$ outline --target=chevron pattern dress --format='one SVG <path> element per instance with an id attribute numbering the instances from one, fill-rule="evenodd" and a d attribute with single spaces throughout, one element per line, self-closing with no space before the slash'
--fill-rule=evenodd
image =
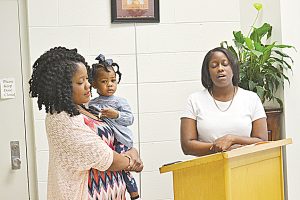
<path id="1" fill-rule="evenodd" d="M 114 172 L 110 171 L 99 171 L 95 169 L 90 169 L 89 174 L 88 180 L 89 200 L 125 200 L 126 185 L 123 178 L 121 171 Z M 84 121 L 86 125 L 87 125 L 98 134 L 107 145 L 113 150 L 115 150 L 115 139 L 114 134 L 112 130 L 105 122 L 92 119 L 84 115 Z"/>

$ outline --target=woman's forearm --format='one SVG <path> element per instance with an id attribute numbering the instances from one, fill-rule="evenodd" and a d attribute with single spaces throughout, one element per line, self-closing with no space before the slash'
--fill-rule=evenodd
<path id="1" fill-rule="evenodd" d="M 247 145 L 252 144 L 263 141 L 263 140 L 257 137 L 249 137 L 243 136 L 231 135 L 233 139 L 233 140 L 232 144 L 236 144 Z"/>
<path id="2" fill-rule="evenodd" d="M 207 155 L 213 153 L 211 150 L 212 144 L 213 143 L 209 143 L 203 142 L 198 141 L 198 137 L 196 125 L 196 120 L 188 118 L 181 118 L 181 125 L 180 129 L 181 139 L 181 146 L 184 154 L 189 155 L 200 156 Z"/>
<path id="3" fill-rule="evenodd" d="M 182 149 L 185 155 L 190 155 L 199 156 L 208 155 L 214 153 L 211 149 L 212 145 L 212 143 L 209 143 L 201 142 L 197 140 L 190 140 L 181 144 Z"/>
<path id="4" fill-rule="evenodd" d="M 140 158 L 138 151 L 133 147 L 134 148 L 132 148 L 126 152 L 125 153 L 125 154 L 130 156 L 132 161 L 131 166 L 131 170 L 137 172 L 141 172 L 143 169 L 143 163 L 141 159 Z"/>
<path id="5" fill-rule="evenodd" d="M 215 152 L 217 152 L 226 151 L 236 147 L 238 145 L 247 145 L 263 141 L 263 140 L 257 137 L 238 136 L 238 135 L 231 134 L 227 134 L 215 140 L 213 144 L 212 150 Z"/>
<path id="6" fill-rule="evenodd" d="M 126 169 L 128 170 L 130 165 L 130 161 L 129 158 L 128 158 L 121 154 L 116 153 L 118 152 L 113 151 L 113 161 L 111 165 L 108 169 L 110 171 L 117 171 L 126 170 Z"/>
<path id="7" fill-rule="evenodd" d="M 143 170 L 143 164 L 136 149 L 135 148 L 131 148 L 131 149 L 122 154 L 118 154 L 118 153 L 114 151 L 113 154 L 113 162 L 111 166 L 110 166 L 108 170 L 113 171 L 118 171 L 123 170 L 139 172 Z"/>

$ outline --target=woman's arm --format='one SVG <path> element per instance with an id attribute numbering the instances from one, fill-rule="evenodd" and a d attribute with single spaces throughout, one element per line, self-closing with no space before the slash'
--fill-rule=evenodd
<path id="1" fill-rule="evenodd" d="M 207 143 L 198 141 L 198 137 L 196 125 L 196 120 L 188 118 L 181 118 L 181 125 L 180 129 L 181 139 L 181 146 L 184 153 L 184 154 L 189 155 L 200 156 L 207 155 L 213 153 L 211 150 L 212 144 L 213 143 Z"/>
<path id="2" fill-rule="evenodd" d="M 252 122 L 252 128 L 251 137 L 241 136 L 230 134 L 226 135 L 215 140 L 213 147 L 213 151 L 218 152 L 228 150 L 233 145 L 239 144 L 240 145 L 247 145 L 255 143 L 262 141 L 266 141 L 268 139 L 266 118 L 261 118 Z"/>
<path id="3" fill-rule="evenodd" d="M 125 155 L 129 155 L 130 156 L 132 161 L 130 162 L 132 162 L 131 169 L 136 172 L 140 172 L 142 171 L 144 166 L 143 167 L 143 163 L 139 155 L 137 150 L 134 148 L 132 148 L 124 153 Z"/>
<path id="4" fill-rule="evenodd" d="M 126 170 L 129 171 L 142 171 L 141 164 L 136 158 L 139 154 L 133 154 L 132 159 L 124 156 L 123 154 L 119 154 L 111 149 L 95 132 L 84 124 L 82 119 L 80 116 L 70 117 L 66 112 L 62 112 L 59 114 L 51 115 L 46 118 L 47 131 L 49 138 L 49 146 L 51 146 L 52 152 L 61 162 L 63 162 L 65 167 L 76 170 L 89 170 L 90 168 L 94 168 L 103 171 L 109 170 L 114 171 Z M 92 118 L 96 117 L 85 111 L 84 113 Z"/>
<path id="5" fill-rule="evenodd" d="M 261 118 L 256 120 L 252 122 L 252 128 L 251 137 L 254 137 L 260 139 L 262 141 L 266 141 L 268 140 L 268 136 L 267 123 L 265 116 L 264 118 Z"/>
<path id="6" fill-rule="evenodd" d="M 130 171 L 141 172 L 143 168 L 143 164 L 138 154 L 136 149 L 133 148 L 123 154 L 118 154 L 118 153 L 114 151 L 113 154 L 113 161 L 111 165 L 108 169 L 108 170 L 113 171 L 118 171 L 123 170 Z"/>
<path id="7" fill-rule="evenodd" d="M 116 171 L 127 170 L 129 171 L 130 170 L 131 158 L 130 160 L 127 156 L 126 158 L 125 156 L 114 151 L 113 152 L 113 161 L 111 165 L 108 169 L 110 171 Z"/>

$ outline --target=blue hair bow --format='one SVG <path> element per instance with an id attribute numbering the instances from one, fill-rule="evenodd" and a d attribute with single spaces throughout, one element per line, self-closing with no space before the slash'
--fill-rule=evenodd
<path id="1" fill-rule="evenodd" d="M 97 59 L 94 59 L 99 61 L 99 64 L 104 64 L 105 67 L 108 67 L 109 66 L 113 68 L 116 74 L 118 74 L 119 78 L 118 83 L 120 83 L 122 74 L 119 70 L 119 66 L 116 62 L 115 64 L 112 59 L 105 59 L 105 56 L 103 54 L 99 54 L 96 58 Z M 116 66 L 116 70 L 115 68 Z"/>

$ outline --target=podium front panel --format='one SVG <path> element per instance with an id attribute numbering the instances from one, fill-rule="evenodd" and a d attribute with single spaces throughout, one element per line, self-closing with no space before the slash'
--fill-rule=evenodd
<path id="1" fill-rule="evenodd" d="M 229 160 L 231 192 L 231 198 L 229 199 L 236 200 L 284 200 L 284 193 L 283 189 L 284 183 L 283 177 L 282 160 L 281 149 L 279 146 L 278 148 L 270 149 L 251 154 L 233 158 Z"/>
<path id="2" fill-rule="evenodd" d="M 174 196 L 175 200 L 225 200 L 226 193 L 225 188 L 225 182 L 224 176 L 225 178 L 224 167 L 224 160 L 218 160 L 220 161 L 211 162 L 200 165 L 195 166 L 174 171 L 173 172 L 173 178 Z"/>

